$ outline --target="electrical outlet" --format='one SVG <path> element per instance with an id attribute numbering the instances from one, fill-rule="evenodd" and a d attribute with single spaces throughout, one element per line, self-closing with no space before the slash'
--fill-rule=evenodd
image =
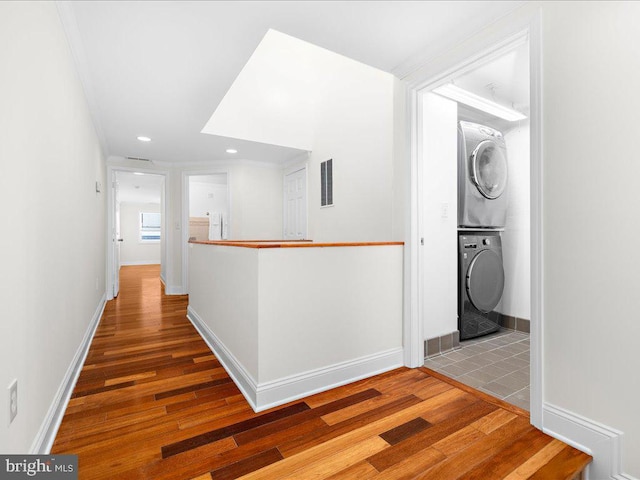
<path id="1" fill-rule="evenodd" d="M 9 404 L 10 408 L 9 417 L 9 423 L 12 423 L 17 415 L 18 411 L 18 394 L 17 389 L 18 385 L 17 383 L 17 379 L 14 379 L 8 388 L 9 392 Z"/>

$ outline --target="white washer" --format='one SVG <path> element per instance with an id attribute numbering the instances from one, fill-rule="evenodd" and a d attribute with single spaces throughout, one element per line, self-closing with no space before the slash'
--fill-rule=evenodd
<path id="1" fill-rule="evenodd" d="M 504 227 L 506 218 L 508 198 L 507 200 L 508 171 L 506 147 L 502 133 L 490 127 L 468 122 L 460 121 L 458 131 L 458 227 L 491 228 Z"/>

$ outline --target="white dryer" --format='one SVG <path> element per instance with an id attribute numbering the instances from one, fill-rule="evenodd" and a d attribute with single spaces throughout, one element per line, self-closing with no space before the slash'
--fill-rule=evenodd
<path id="1" fill-rule="evenodd" d="M 502 297 L 505 280 L 502 255 L 502 246 L 500 232 L 482 230 L 473 232 L 460 232 L 458 239 L 459 250 L 458 326 L 461 340 L 467 339 L 497 331 L 500 327 L 500 314 L 494 311 Z"/>
<path id="2" fill-rule="evenodd" d="M 461 121 L 458 130 L 458 227 L 489 228 L 504 227 L 507 213 L 507 200 L 508 171 L 506 145 L 502 133 L 492 128 L 474 123 Z"/>

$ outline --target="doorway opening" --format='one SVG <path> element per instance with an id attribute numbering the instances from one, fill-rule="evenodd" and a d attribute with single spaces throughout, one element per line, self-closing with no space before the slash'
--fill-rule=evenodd
<path id="1" fill-rule="evenodd" d="M 502 335 L 513 333 L 516 345 L 508 356 L 519 357 L 519 373 L 496 370 L 491 378 L 486 374 L 483 379 L 495 382 L 485 391 L 502 399 L 517 391 L 498 393 L 496 372 L 508 382 L 507 388 L 516 389 L 530 401 L 519 406 L 529 407 L 533 425 L 541 424 L 541 260 L 540 249 L 541 216 L 540 100 L 538 27 L 534 19 L 527 30 L 500 41 L 482 53 L 476 53 L 412 86 L 412 175 L 413 205 L 411 255 L 418 260 L 411 267 L 416 295 L 411 305 L 411 356 L 423 354 L 429 367 L 434 367 L 439 358 L 441 371 L 460 381 L 469 380 L 470 371 L 486 369 L 489 364 L 506 360 L 506 338 L 475 337 L 466 353 L 459 349 L 462 341 L 458 322 L 463 296 L 474 281 L 461 267 L 463 255 L 472 252 L 460 250 L 462 244 L 478 250 L 495 248 L 494 237 L 485 238 L 489 233 L 500 238 L 502 245 L 497 255 L 502 262 L 505 286 L 498 303 L 482 313 L 490 320 L 500 323 Z M 458 215 L 459 204 L 469 200 L 459 195 L 463 187 L 464 171 L 473 153 L 482 156 L 482 148 L 475 149 L 458 161 L 458 152 L 462 152 L 465 144 L 460 121 L 484 126 L 487 134 L 493 132 L 507 143 L 511 192 L 509 218 L 501 224 L 485 218 L 486 224 L 476 224 L 467 233 Z M 450 85 L 469 92 L 471 97 L 485 97 L 489 103 L 502 103 L 511 110 L 522 110 L 527 119 L 508 121 L 443 93 L 441 87 Z M 490 288 L 482 292 L 490 282 L 475 283 L 475 298 L 491 297 L 495 293 Z M 521 79 L 505 85 L 497 73 L 500 69 Z M 480 358 L 481 350 L 494 351 L 491 358 Z M 470 385 L 478 389 L 480 380 L 470 380 Z M 522 384 L 524 373 L 529 373 L 527 385 Z M 445 277 L 434 278 L 433 272 L 444 273 Z M 480 172 L 475 171 L 475 181 L 480 182 Z M 486 271 L 491 271 L 493 266 L 488 264 Z M 466 234 L 468 241 L 460 243 Z M 492 184 L 484 187 L 498 188 Z"/>
<path id="2" fill-rule="evenodd" d="M 109 245 L 107 259 L 107 299 L 118 297 L 120 272 L 122 267 L 146 265 L 159 265 L 160 279 L 166 286 L 167 246 L 165 174 L 149 171 L 110 167 L 108 172 L 111 183 L 108 193 L 108 239 Z"/>
<path id="3" fill-rule="evenodd" d="M 225 171 L 211 171 L 207 172 L 184 172 L 183 177 L 183 203 L 182 224 L 184 225 L 182 242 L 183 248 L 182 281 L 185 295 L 189 292 L 188 272 L 189 241 L 218 241 L 232 239 L 231 208 L 231 200 L 229 190 L 229 174 Z"/>

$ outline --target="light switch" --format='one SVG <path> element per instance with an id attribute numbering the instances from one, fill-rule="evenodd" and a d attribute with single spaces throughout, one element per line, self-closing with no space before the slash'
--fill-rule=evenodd
<path id="1" fill-rule="evenodd" d="M 449 205 L 447 202 L 443 202 L 442 204 L 441 202 L 441 218 L 448 218 L 449 214 Z"/>

